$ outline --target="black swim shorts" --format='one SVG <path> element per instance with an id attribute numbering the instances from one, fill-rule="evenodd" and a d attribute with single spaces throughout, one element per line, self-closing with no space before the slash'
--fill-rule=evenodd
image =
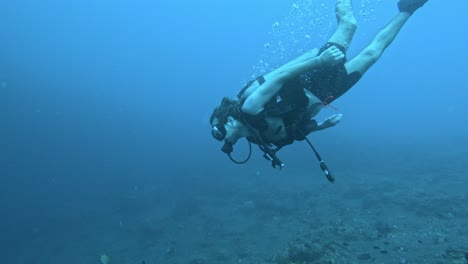
<path id="1" fill-rule="evenodd" d="M 329 103 L 335 100 L 348 91 L 353 85 L 357 83 L 362 76 L 361 73 L 357 72 L 347 73 L 344 65 L 346 61 L 346 55 L 345 58 L 339 63 L 331 67 L 321 67 L 305 73 L 300 76 L 302 86 L 313 93 L 316 96 L 324 103 Z M 319 55 L 331 46 L 335 46 L 345 54 L 346 54 L 346 49 L 339 44 L 328 42 L 319 50 Z"/>

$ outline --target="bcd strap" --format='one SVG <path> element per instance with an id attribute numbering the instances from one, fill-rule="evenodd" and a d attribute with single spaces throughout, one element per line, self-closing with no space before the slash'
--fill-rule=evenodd
<path id="1" fill-rule="evenodd" d="M 255 79 L 260 83 L 258 84 L 262 85 L 265 81 L 265 79 L 263 75 L 260 76 Z"/>
<path id="2" fill-rule="evenodd" d="M 259 85 L 263 85 L 261 84 L 265 83 L 265 79 L 263 75 L 258 77 L 254 80 L 250 80 L 241 90 L 238 94 L 237 97 L 240 99 L 246 90 L 256 81 L 258 81 Z"/>

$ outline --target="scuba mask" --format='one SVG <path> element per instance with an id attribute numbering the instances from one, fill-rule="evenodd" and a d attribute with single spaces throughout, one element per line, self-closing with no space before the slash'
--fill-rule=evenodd
<path id="1" fill-rule="evenodd" d="M 226 134 L 227 132 L 224 125 L 220 123 L 219 123 L 212 126 L 212 132 L 211 130 L 212 135 L 216 140 L 221 141 L 226 137 Z"/>
<path id="2" fill-rule="evenodd" d="M 229 155 L 233 150 L 233 145 L 229 140 L 225 139 L 227 132 L 224 125 L 220 123 L 217 124 L 212 126 L 212 135 L 215 139 L 219 141 L 223 141 L 224 139 L 224 144 L 221 149 L 222 151 L 223 152 Z"/>

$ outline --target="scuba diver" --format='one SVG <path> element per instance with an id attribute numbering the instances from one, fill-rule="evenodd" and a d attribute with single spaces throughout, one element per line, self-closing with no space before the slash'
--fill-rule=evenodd
<path id="1" fill-rule="evenodd" d="M 347 61 L 346 52 L 357 28 L 357 23 L 353 13 L 352 0 L 336 0 L 336 6 L 337 28 L 327 42 L 320 50 L 314 49 L 268 73 L 248 82 L 234 99 L 224 97 L 220 105 L 215 108 L 210 119 L 212 136 L 217 140 L 224 142 L 222 151 L 227 154 L 232 161 L 239 164 L 245 163 L 251 156 L 251 143 L 257 144 L 264 153 L 264 157 L 271 161 L 273 167 L 283 167 L 284 165 L 275 153 L 281 148 L 294 142 L 306 140 L 319 160 L 320 167 L 330 182 L 334 182 L 334 178 L 316 150 L 307 138 L 308 133 L 329 128 L 334 126 L 340 122 L 342 115 L 336 114 L 319 123 L 313 119 L 323 108 L 347 92 L 350 88 L 356 84 L 367 71 L 380 57 L 415 11 L 424 5 L 429 0 L 399 0 L 398 5 L 399 13 L 374 37 L 370 44 L 351 60 Z M 233 146 L 239 139 L 246 137 L 250 147 L 250 153 L 245 161 L 236 161 L 231 156 Z"/>

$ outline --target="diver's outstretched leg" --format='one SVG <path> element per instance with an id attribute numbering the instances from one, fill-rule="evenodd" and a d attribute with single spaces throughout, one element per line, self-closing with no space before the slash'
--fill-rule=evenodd
<path id="1" fill-rule="evenodd" d="M 397 16 L 392 19 L 391 22 L 378 33 L 367 47 L 355 57 L 345 64 L 347 72 L 350 73 L 357 71 L 363 75 L 380 57 L 388 46 L 390 45 L 401 29 L 415 11 L 429 0 L 400 0 L 398 4 L 400 12 Z"/>
<path id="2" fill-rule="evenodd" d="M 353 13 L 352 2 L 351 0 L 337 0 L 336 3 L 336 10 L 335 10 L 338 23 L 337 28 L 333 34 L 328 41 L 329 42 L 338 44 L 343 47 L 347 50 L 351 42 L 355 32 L 357 28 L 357 22 Z"/>

